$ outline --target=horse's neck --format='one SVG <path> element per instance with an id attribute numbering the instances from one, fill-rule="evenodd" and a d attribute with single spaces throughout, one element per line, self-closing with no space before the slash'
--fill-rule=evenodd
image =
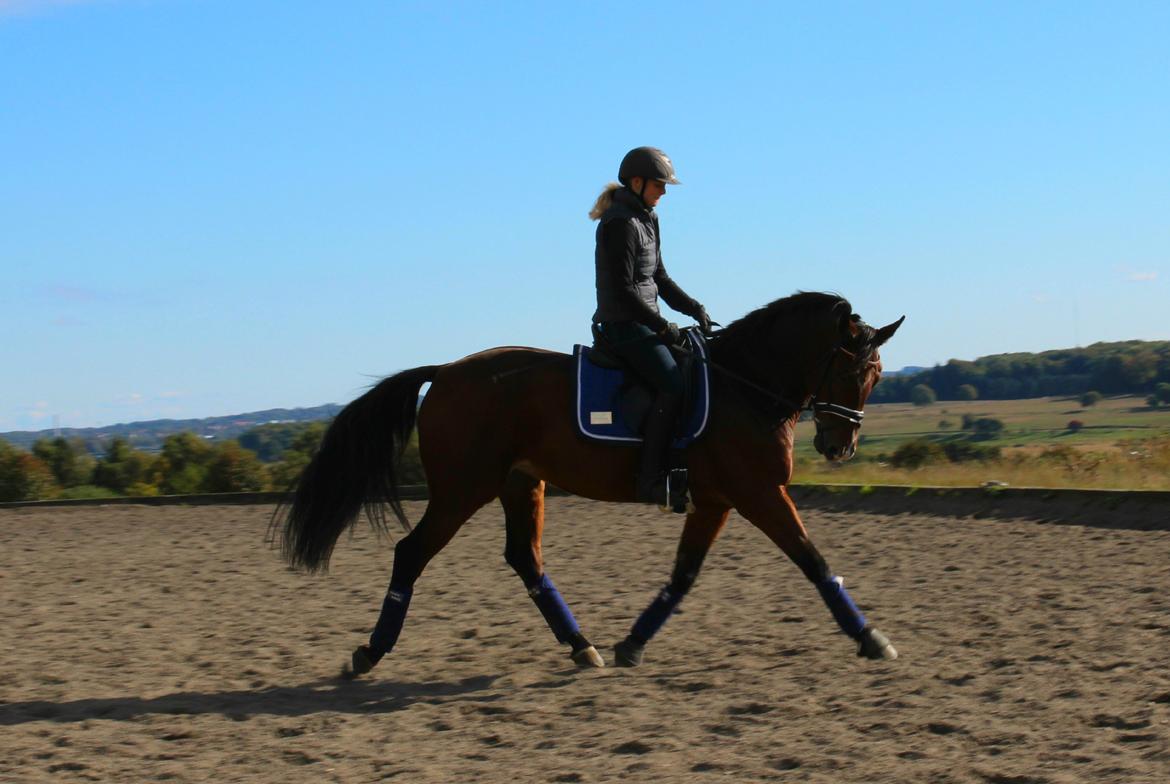
<path id="1" fill-rule="evenodd" d="M 810 374 L 808 352 L 795 352 L 785 357 L 770 355 L 765 347 L 741 342 L 731 346 L 721 345 L 716 340 L 710 347 L 711 358 L 714 363 L 730 370 L 778 396 L 797 404 L 804 404 L 812 393 L 808 379 Z"/>

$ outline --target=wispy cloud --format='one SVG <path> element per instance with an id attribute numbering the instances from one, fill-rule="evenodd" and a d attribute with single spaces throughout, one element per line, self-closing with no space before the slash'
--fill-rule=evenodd
<path id="1" fill-rule="evenodd" d="M 1129 273 L 1127 276 L 1127 280 L 1137 282 L 1148 282 L 1156 280 L 1159 274 L 1155 271 L 1135 271 Z"/>
<path id="2" fill-rule="evenodd" d="M 48 401 L 36 401 L 25 413 L 31 420 L 38 421 L 50 416 Z"/>

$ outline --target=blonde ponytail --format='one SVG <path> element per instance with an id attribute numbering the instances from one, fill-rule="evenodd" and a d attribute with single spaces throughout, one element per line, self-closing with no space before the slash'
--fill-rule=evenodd
<path id="1" fill-rule="evenodd" d="M 589 213 L 590 220 L 599 220 L 602 215 L 607 211 L 612 204 L 614 191 L 622 186 L 618 183 L 611 182 L 605 186 Z"/>

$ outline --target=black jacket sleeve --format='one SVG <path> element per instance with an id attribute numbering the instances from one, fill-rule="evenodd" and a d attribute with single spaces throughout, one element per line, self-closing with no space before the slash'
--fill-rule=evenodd
<path id="1" fill-rule="evenodd" d="M 655 279 L 661 297 L 671 308 L 697 320 L 700 306 L 698 302 L 686 294 L 681 287 L 670 278 L 660 258 L 655 274 Z"/>
<path id="2" fill-rule="evenodd" d="M 637 251 L 637 234 L 628 220 L 613 220 L 603 225 L 602 236 L 606 258 L 612 266 L 611 271 L 612 279 L 617 285 L 618 293 L 638 316 L 636 320 L 659 333 L 666 325 L 668 321 L 657 313 L 638 296 L 634 280 L 635 263 Z"/>

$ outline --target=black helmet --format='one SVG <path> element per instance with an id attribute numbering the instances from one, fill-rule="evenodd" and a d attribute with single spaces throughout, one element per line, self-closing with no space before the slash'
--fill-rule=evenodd
<path id="1" fill-rule="evenodd" d="M 662 150 L 652 147 L 644 146 L 633 149 L 627 153 L 620 164 L 618 178 L 622 184 L 628 186 L 632 177 L 642 177 L 646 179 L 657 180 L 670 184 L 680 184 L 675 175 L 675 171 L 671 160 Z"/>

